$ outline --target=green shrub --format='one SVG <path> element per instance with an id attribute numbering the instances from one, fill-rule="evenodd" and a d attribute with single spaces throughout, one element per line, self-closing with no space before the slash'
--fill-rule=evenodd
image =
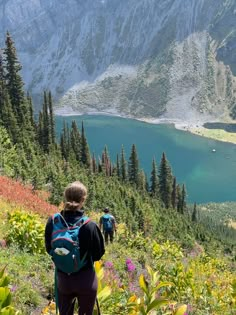
<path id="1" fill-rule="evenodd" d="M 44 238 L 44 226 L 41 222 L 39 216 L 33 214 L 29 214 L 25 212 L 17 210 L 11 213 L 8 213 L 8 223 L 9 227 L 8 229 L 8 233 L 6 237 L 8 244 L 17 244 L 18 247 L 30 253 L 45 253 Z"/>

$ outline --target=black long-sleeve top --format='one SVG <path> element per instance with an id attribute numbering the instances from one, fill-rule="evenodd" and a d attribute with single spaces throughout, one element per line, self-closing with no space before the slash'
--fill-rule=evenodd
<path id="1" fill-rule="evenodd" d="M 93 268 L 93 262 L 101 259 L 105 252 L 104 241 L 102 234 L 99 228 L 95 222 L 90 221 L 86 224 L 80 228 L 79 235 L 80 253 L 81 259 L 87 252 L 90 257 L 88 257 L 86 265 L 83 269 Z M 67 210 L 61 212 L 61 214 L 69 225 L 75 224 L 84 214 L 82 210 L 76 211 Z M 50 254 L 51 248 L 52 250 L 51 243 L 51 238 L 53 230 L 53 221 L 52 217 L 49 217 L 45 229 L 45 245 L 47 253 Z M 64 222 L 62 223 L 66 226 Z"/>

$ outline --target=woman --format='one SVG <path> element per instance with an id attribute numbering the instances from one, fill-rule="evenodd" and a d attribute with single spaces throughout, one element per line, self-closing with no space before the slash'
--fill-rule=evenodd
<path id="1" fill-rule="evenodd" d="M 99 228 L 94 222 L 90 221 L 89 222 L 81 226 L 79 232 L 79 245 L 80 257 L 83 257 L 87 253 L 85 265 L 78 271 L 73 273 L 68 274 L 57 268 L 57 279 L 58 305 L 60 315 L 74 315 L 74 305 L 77 297 L 79 305 L 79 315 L 92 315 L 97 293 L 97 279 L 92 262 L 100 260 L 104 253 L 105 253 L 103 237 Z M 67 186 L 64 193 L 65 201 L 64 209 L 60 214 L 62 217 L 62 221 L 65 228 L 68 226 L 72 226 L 84 216 L 84 211 L 81 209 L 87 197 L 87 189 L 81 182 L 77 181 Z M 53 229 L 53 217 L 50 217 L 47 222 L 45 230 L 45 244 L 48 254 L 52 254 L 52 247 L 51 245 Z"/>

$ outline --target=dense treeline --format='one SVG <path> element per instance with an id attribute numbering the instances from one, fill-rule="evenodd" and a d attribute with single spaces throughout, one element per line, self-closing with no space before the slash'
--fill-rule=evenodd
<path id="1" fill-rule="evenodd" d="M 63 190 L 67 183 L 78 179 L 82 180 L 88 187 L 90 193 L 86 207 L 93 209 L 99 209 L 109 205 L 119 221 L 126 222 L 130 230 L 135 231 L 140 230 L 150 235 L 158 231 L 162 237 L 179 239 L 187 245 L 193 244 L 195 238 L 206 243 L 216 244 L 216 236 L 198 223 L 197 209 L 189 210 L 186 203 L 186 186 L 178 184 L 164 151 L 161 158 L 159 167 L 153 157 L 150 180 L 140 166 L 137 149 L 133 143 L 129 157 L 126 161 L 126 154 L 123 146 L 114 164 L 111 160 L 106 145 L 100 157 L 91 155 L 88 144 L 83 123 L 80 130 L 74 120 L 70 126 L 65 123 L 58 142 L 56 138 L 52 96 L 50 91 L 43 91 L 43 97 L 42 108 L 35 119 L 32 101 L 29 95 L 24 94 L 23 81 L 20 74 L 21 66 L 18 60 L 14 44 L 9 33 L 7 33 L 5 47 L 0 54 L 0 159 L 1 173 L 31 184 L 34 189 L 46 189 L 50 191 L 50 201 L 57 205 L 61 202 Z"/>

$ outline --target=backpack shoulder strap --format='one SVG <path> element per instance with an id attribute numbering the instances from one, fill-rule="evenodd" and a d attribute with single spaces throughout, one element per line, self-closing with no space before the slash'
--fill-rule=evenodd
<path id="1" fill-rule="evenodd" d="M 81 227 L 91 221 L 91 219 L 90 218 L 86 216 L 82 216 L 75 224 L 75 226 L 77 226 Z"/>
<path id="2" fill-rule="evenodd" d="M 64 222 L 67 228 L 69 228 L 69 226 L 65 219 L 61 214 L 62 213 L 57 213 L 53 215 L 52 218 L 53 226 L 58 225 L 63 227 L 62 221 Z"/>

